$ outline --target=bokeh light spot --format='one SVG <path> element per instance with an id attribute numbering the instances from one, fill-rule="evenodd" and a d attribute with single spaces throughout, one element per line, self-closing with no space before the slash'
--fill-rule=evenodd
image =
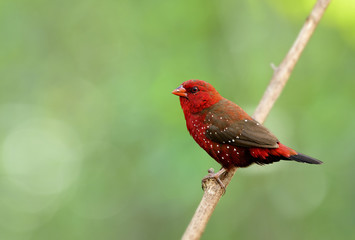
<path id="1" fill-rule="evenodd" d="M 5 139 L 3 146 L 3 159 L 4 169 L 8 178 L 14 182 L 17 186 L 33 193 L 42 194 L 51 194 L 58 193 L 64 190 L 74 181 L 78 174 L 80 164 L 80 152 L 78 148 L 78 144 L 70 128 L 63 123 L 56 120 L 44 119 L 39 120 L 31 120 L 17 127 L 11 131 Z"/>

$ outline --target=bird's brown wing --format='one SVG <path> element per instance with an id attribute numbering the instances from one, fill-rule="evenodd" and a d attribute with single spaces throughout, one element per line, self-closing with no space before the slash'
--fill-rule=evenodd
<path id="1" fill-rule="evenodd" d="M 225 115 L 221 116 L 215 112 L 213 116 L 206 116 L 207 129 L 206 130 L 206 137 L 215 142 L 223 144 L 223 143 L 242 147 L 249 147 L 272 148 L 279 148 L 278 139 L 266 128 L 256 121 L 252 119 L 242 120 L 234 120 Z"/>

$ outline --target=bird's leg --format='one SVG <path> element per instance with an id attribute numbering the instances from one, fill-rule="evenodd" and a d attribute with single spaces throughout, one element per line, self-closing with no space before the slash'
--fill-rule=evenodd
<path id="1" fill-rule="evenodd" d="M 216 180 L 223 190 L 223 195 L 225 194 L 226 190 L 226 188 L 223 182 L 221 181 L 220 176 L 227 173 L 228 172 L 227 169 L 226 169 L 222 167 L 217 173 L 215 173 L 213 168 L 210 168 L 208 171 L 208 175 L 206 176 L 202 179 L 202 183 L 203 183 L 207 180 L 212 178 Z"/>

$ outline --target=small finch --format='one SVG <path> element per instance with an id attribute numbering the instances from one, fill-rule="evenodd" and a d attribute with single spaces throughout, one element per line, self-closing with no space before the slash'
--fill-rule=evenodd
<path id="1" fill-rule="evenodd" d="M 219 172 L 212 175 L 221 185 L 224 189 L 224 186 L 219 178 L 221 174 L 233 167 L 246 167 L 254 163 L 261 165 L 268 164 L 282 160 L 289 160 L 311 164 L 321 164 L 322 162 L 316 159 L 297 152 L 281 143 L 268 129 L 248 115 L 243 109 L 236 104 L 222 97 L 211 84 L 201 80 L 188 80 L 178 87 L 172 93 L 180 97 L 180 103 L 183 110 L 188 131 L 197 143 L 213 158 L 223 166 Z"/>

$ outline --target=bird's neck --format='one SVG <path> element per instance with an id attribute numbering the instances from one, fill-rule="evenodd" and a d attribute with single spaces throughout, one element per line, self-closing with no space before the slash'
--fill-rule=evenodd
<path id="1" fill-rule="evenodd" d="M 190 99 L 184 97 L 180 97 L 180 103 L 182 108 L 185 115 L 186 116 L 190 114 L 197 114 L 211 107 L 223 99 L 221 96 L 216 96 L 215 98 L 211 99 L 207 99 L 201 98 L 197 100 L 199 101 L 190 101 Z"/>

